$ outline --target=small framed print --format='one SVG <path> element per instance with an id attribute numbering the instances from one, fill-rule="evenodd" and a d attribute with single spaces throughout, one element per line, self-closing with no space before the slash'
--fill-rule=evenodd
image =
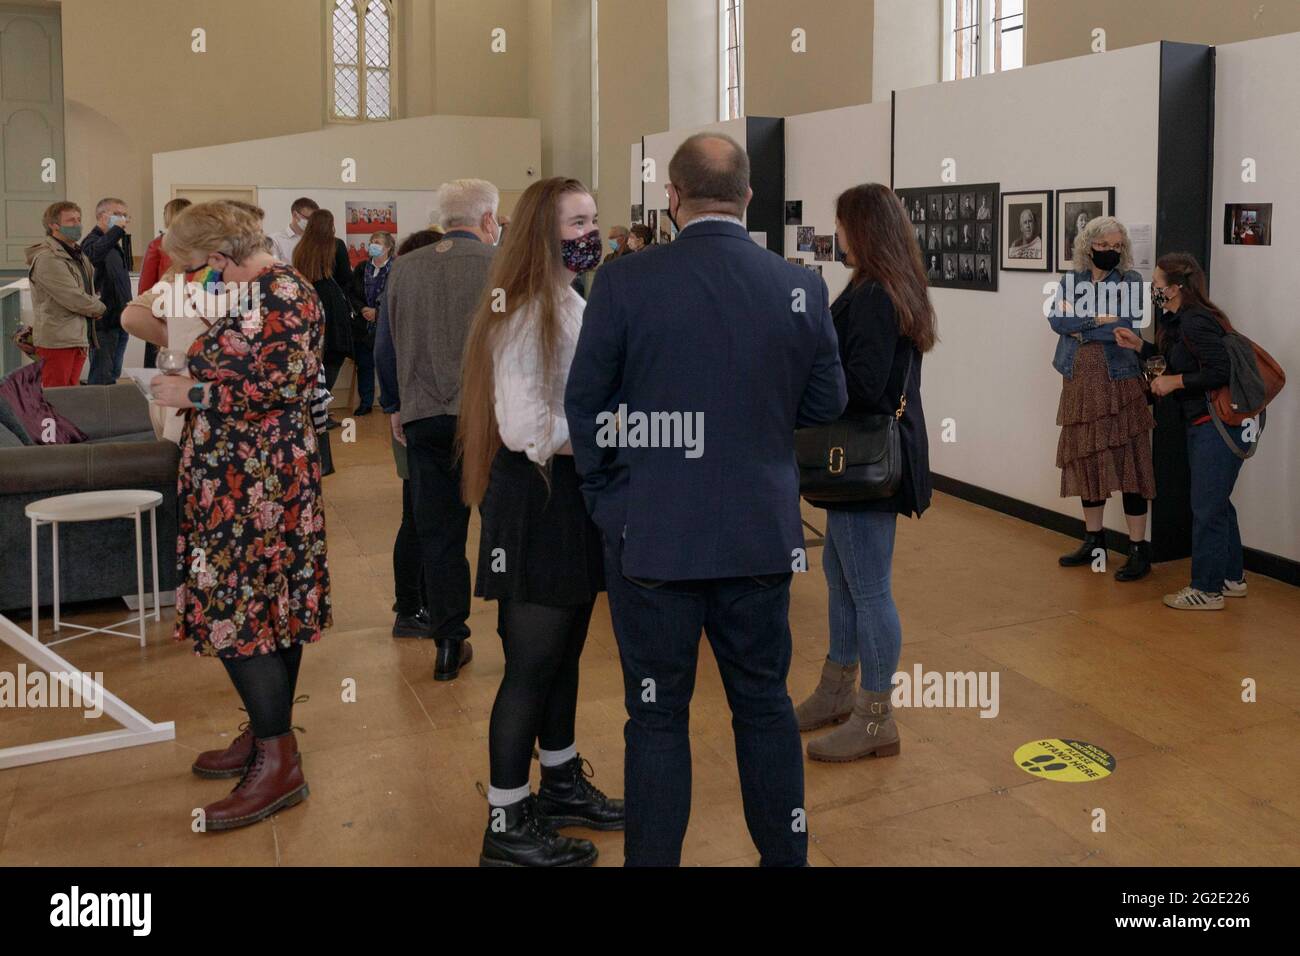
<path id="1" fill-rule="evenodd" d="M 1083 189 L 1059 190 L 1056 196 L 1057 267 L 1060 272 L 1072 268 L 1074 242 L 1076 237 L 1089 220 L 1097 217 L 1115 215 L 1115 187 L 1097 187 Z"/>
<path id="2" fill-rule="evenodd" d="M 1001 217 L 1003 242 L 1001 252 L 1001 268 L 1010 271 L 1051 271 L 1053 267 L 1053 194 L 1051 190 L 1036 190 L 1001 194 Z"/>

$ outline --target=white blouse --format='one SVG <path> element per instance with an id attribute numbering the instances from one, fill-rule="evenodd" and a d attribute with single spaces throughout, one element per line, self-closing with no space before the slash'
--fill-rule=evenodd
<path id="1" fill-rule="evenodd" d="M 521 452 L 538 464 L 546 464 L 570 439 L 564 408 L 564 394 L 581 327 L 585 301 L 571 288 L 567 288 L 557 302 L 560 331 L 555 368 L 550 381 L 543 381 L 537 305 L 531 304 L 517 310 L 500 327 L 494 349 L 495 413 L 502 442 L 510 451 Z"/>

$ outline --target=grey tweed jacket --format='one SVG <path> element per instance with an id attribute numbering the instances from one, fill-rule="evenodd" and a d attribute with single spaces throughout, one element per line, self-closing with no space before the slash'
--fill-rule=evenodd
<path id="1" fill-rule="evenodd" d="M 437 243 L 396 258 L 386 288 L 388 315 L 395 353 L 401 400 L 400 420 L 403 424 L 439 415 L 457 415 L 459 411 L 461 366 L 463 350 L 473 315 L 486 289 L 495 247 L 461 233 L 455 233 Z"/>

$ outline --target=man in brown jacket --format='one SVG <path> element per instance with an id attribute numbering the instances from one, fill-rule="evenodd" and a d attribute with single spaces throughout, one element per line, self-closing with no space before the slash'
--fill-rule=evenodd
<path id="1" fill-rule="evenodd" d="M 33 308 L 33 344 L 43 361 L 42 383 L 45 388 L 78 385 L 89 347 L 95 343 L 94 321 L 105 312 L 105 305 L 94 292 L 94 268 L 77 244 L 81 236 L 81 209 L 73 202 L 61 201 L 48 206 L 42 218 L 47 235 L 43 240 L 27 248 L 25 253 Z"/>

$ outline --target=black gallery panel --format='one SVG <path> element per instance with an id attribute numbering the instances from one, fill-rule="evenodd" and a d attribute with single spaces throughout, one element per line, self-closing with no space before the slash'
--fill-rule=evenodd
<path id="1" fill-rule="evenodd" d="M 996 292 L 998 287 L 999 219 L 999 183 L 948 185 L 895 190 L 906 210 L 921 250 L 929 284 L 934 287 Z"/>

